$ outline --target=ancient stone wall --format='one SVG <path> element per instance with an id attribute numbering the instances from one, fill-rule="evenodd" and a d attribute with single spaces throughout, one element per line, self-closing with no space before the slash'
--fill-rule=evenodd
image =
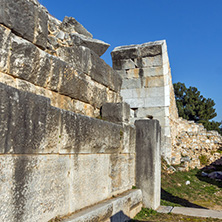
<path id="1" fill-rule="evenodd" d="M 206 160 L 205 164 L 207 163 L 209 164 L 222 157 L 220 149 L 222 148 L 222 136 L 218 132 L 214 131 L 208 131 L 204 128 L 202 124 L 197 124 L 192 121 L 188 121 L 181 118 L 179 118 L 175 124 L 176 128 L 177 128 L 177 132 L 176 136 L 172 138 L 172 164 L 176 165 L 181 164 L 181 170 L 188 170 L 189 168 L 193 168 L 197 167 L 198 168 L 202 167 L 201 160 L 200 162 L 201 156 L 205 156 L 204 159 Z"/>
<path id="2" fill-rule="evenodd" d="M 171 130 L 175 129 L 171 127 L 174 126 L 173 121 L 178 118 L 177 110 L 175 101 L 168 55 L 166 43 L 165 41 L 157 41 L 138 45 L 122 46 L 114 49 L 112 53 L 113 67 L 123 78 L 123 83 L 121 89 L 121 94 L 125 102 L 129 103 L 132 110 L 132 123 L 137 119 L 145 118 L 158 119 L 160 122 L 162 129 L 161 143 L 162 155 L 169 160 L 171 159 Z"/>
<path id="3" fill-rule="evenodd" d="M 53 106 L 65 109 L 93 117 L 99 116 L 99 110 L 102 104 L 106 102 L 120 102 L 121 98 L 119 94 L 119 90 L 121 85 L 121 79 L 119 75 L 99 57 L 109 46 L 101 41 L 92 39 L 92 35 L 81 25 L 73 18 L 66 18 L 61 22 L 51 16 L 44 7 L 35 2 L 26 0 L 17 1 L 9 0 L 5 1 L 1 0 L 0 19 L 0 51 L 1 55 L 0 60 L 0 75 L 1 81 L 21 90 L 28 91 L 50 98 Z M 77 37 L 84 39 L 76 41 Z"/>
<path id="4" fill-rule="evenodd" d="M 159 119 L 162 129 L 162 135 L 161 144 L 162 154 L 171 164 L 182 164 L 184 169 L 192 168 L 201 166 L 200 161 L 200 157 L 205 155 L 210 163 L 221 157 L 217 151 L 222 145 L 222 137 L 218 134 L 214 132 L 207 132 L 202 125 L 197 124 L 182 119 L 178 117 L 178 113 L 176 105 L 171 73 L 166 43 L 165 41 L 158 41 L 139 45 L 121 46 L 114 49 L 112 53 L 113 67 L 123 78 L 123 83 L 121 89 L 121 94 L 124 101 L 130 104 L 131 109 L 131 121 L 133 122 L 138 119 L 150 118 Z"/>
<path id="5" fill-rule="evenodd" d="M 129 190 L 135 185 L 135 127 L 128 123 L 129 108 L 119 112 L 121 121 L 114 123 L 102 120 L 100 114 L 101 107 L 107 103 L 117 103 L 116 108 L 121 102 L 120 89 L 122 80 L 118 73 L 103 61 L 100 57 L 109 45 L 99 40 L 94 40 L 89 32 L 73 18 L 66 18 L 61 22 L 51 16 L 46 9 L 35 0 L 0 0 L 0 143 L 0 221 L 17 221 L 22 222 L 47 221 L 59 215 L 63 216 L 105 200 Z M 141 209 L 142 196 L 141 191 L 129 192 L 123 199 L 124 203 L 116 201 L 100 221 L 106 221 L 120 210 L 128 209 L 123 212 L 133 216 Z M 105 107 L 102 114 L 105 115 Z"/>
<path id="6" fill-rule="evenodd" d="M 84 116 L 50 106 L 50 100 L 44 97 L 21 91 L 4 84 L 0 84 L 0 91 L 1 95 L 0 100 L 1 111 L 0 116 L 1 125 L 0 130 L 0 150 L 1 156 L 0 177 L 0 221 L 47 221 L 55 216 L 68 214 L 106 199 L 130 189 L 135 183 L 135 130 L 133 126 L 124 126 Z"/>

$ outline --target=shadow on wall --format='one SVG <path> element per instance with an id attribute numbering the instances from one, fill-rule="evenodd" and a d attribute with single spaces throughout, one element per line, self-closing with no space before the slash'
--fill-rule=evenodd
<path id="1" fill-rule="evenodd" d="M 167 201 L 174 202 L 172 203 L 183 205 L 181 206 L 188 207 L 197 208 L 208 209 L 206 208 L 196 204 L 194 204 L 185 199 L 175 196 L 163 189 L 161 189 L 161 199 Z"/>

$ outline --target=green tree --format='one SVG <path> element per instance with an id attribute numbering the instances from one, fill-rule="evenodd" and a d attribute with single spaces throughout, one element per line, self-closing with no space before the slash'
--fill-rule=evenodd
<path id="1" fill-rule="evenodd" d="M 195 87 L 191 87 L 187 88 L 184 83 L 183 83 L 177 82 L 179 83 L 174 83 L 174 89 L 177 107 L 178 109 L 179 116 L 185 119 L 190 120 L 194 120 L 195 122 L 202 123 L 207 130 L 215 130 L 219 132 L 220 134 L 222 130 L 220 127 L 222 124 L 221 122 L 209 121 L 212 119 L 217 116 L 216 111 L 214 107 L 215 106 L 215 102 L 211 99 L 207 99 L 205 98 L 201 95 L 199 90 Z"/>

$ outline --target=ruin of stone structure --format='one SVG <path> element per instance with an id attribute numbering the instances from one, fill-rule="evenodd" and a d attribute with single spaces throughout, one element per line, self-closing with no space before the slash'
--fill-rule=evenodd
<path id="1" fill-rule="evenodd" d="M 62 22 L 53 17 L 37 0 L 0 0 L 0 149 L 0 221 L 8 222 L 17 221 L 21 222 L 48 221 L 56 217 L 65 217 L 62 221 L 125 221 L 135 216 L 143 206 L 155 209 L 160 205 L 160 147 L 163 156 L 171 162 L 181 162 L 181 155 L 194 155 L 190 150 L 197 142 L 198 135 L 209 136 L 209 132 L 204 131 L 201 126 L 179 119 L 176 107 L 167 52 L 166 41 L 161 41 L 132 46 L 118 47 L 112 52 L 114 70 L 100 58 L 110 45 L 94 38 L 75 18 L 65 17 Z M 210 133 L 214 136 L 204 143 L 209 145 L 206 152 L 217 149 L 222 140 L 216 133 Z M 196 156 L 202 147 L 198 147 Z"/>

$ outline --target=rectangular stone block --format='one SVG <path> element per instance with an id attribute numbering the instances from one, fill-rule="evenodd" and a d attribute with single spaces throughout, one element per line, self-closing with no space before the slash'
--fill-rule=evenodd
<path id="1" fill-rule="evenodd" d="M 3 84 L 0 84 L 1 96 L 0 100 L 1 108 L 0 119 L 2 123 L 0 129 L 1 153 L 15 153 L 19 154 L 28 153 L 117 153 L 121 148 L 121 142 L 123 131 L 122 126 L 104 121 L 91 118 L 54 108 L 49 105 L 49 99 L 26 92 L 23 92 Z"/>
<path id="2" fill-rule="evenodd" d="M 41 47 L 42 49 L 46 47 L 48 32 L 48 17 L 45 11 L 41 8 L 29 1 L 25 0 L 16 1 L 10 0 L 0 0 L 1 7 L 0 12 L 0 23 L 3 24 L 9 28 L 14 32 L 31 42 Z"/>
<path id="3" fill-rule="evenodd" d="M 134 59 L 123 59 L 121 60 L 113 60 L 113 69 L 118 70 L 128 69 L 132 69 L 136 68 L 136 64 L 134 60 L 133 62 Z"/>
<path id="4" fill-rule="evenodd" d="M 162 106 L 164 107 L 168 107 L 170 106 L 170 102 L 169 97 L 165 96 L 166 97 L 158 97 L 144 98 L 145 102 L 145 107 L 158 107 Z"/>
<path id="5" fill-rule="evenodd" d="M 9 73 L 15 76 L 28 81 L 35 83 L 36 76 L 39 64 L 40 57 L 40 53 L 36 46 L 35 46 L 29 42 L 18 37 L 13 34 L 12 34 L 11 38 L 10 55 L 11 53 L 9 60 Z"/>
<path id="6" fill-rule="evenodd" d="M 102 111 L 101 109 L 102 117 L 104 120 L 116 123 L 120 123 L 120 124 L 124 122 L 129 122 L 130 114 L 130 108 L 129 104 L 125 103 L 106 103 L 102 105 Z"/>
<path id="7" fill-rule="evenodd" d="M 146 107 L 146 99 L 142 98 L 132 98 L 130 99 L 131 98 L 123 100 L 130 105 L 130 108 L 133 108 Z"/>
<path id="8" fill-rule="evenodd" d="M 59 57 L 71 65 L 78 73 L 86 73 L 88 74 L 90 69 L 91 69 L 92 64 L 91 59 L 91 50 L 85 47 L 73 45 L 72 47 L 60 47 L 57 49 L 57 53 L 58 57 Z"/>
<path id="9" fill-rule="evenodd" d="M 135 46 L 137 45 L 129 45 L 131 46 L 121 47 L 117 47 L 111 52 L 112 60 L 116 60 L 129 59 L 134 59 L 139 57 L 139 51 L 137 47 Z"/>
<path id="10" fill-rule="evenodd" d="M 10 49 L 11 31 L 5 27 L 1 25 L 0 26 L 0 43 L 1 41 L 0 50 L 0 70 L 4 72 L 8 72 L 8 61 Z M 0 11 L 2 10 L 1 8 Z"/>
<path id="11" fill-rule="evenodd" d="M 135 145 L 136 139 L 136 130 L 134 125 L 132 125 L 124 124 L 123 135 L 122 144 L 122 148 L 121 153 L 135 153 L 135 147 L 136 143 Z"/>
<path id="12" fill-rule="evenodd" d="M 88 81 L 78 76 L 78 73 L 71 67 L 67 66 L 67 64 L 64 64 L 63 69 L 59 75 L 61 76 L 60 84 L 58 92 L 61 94 L 66 95 L 74 99 L 89 103 L 92 99 L 93 95 L 93 91 L 92 87 L 93 87 Z M 58 65 L 62 63 L 62 61 L 58 63 Z M 56 77 L 55 79 L 58 81 L 58 80 Z"/>
<path id="13" fill-rule="evenodd" d="M 139 78 L 137 79 L 123 79 L 122 84 L 121 90 L 122 89 L 134 89 L 141 88 L 141 86 L 143 83 L 141 79 Z"/>
<path id="14" fill-rule="evenodd" d="M 104 221 L 108 222 L 113 221 L 118 222 L 127 221 L 131 219 L 139 212 L 141 208 L 142 196 L 141 190 L 131 190 L 127 192 L 126 192 L 111 199 L 95 205 L 95 206 L 90 207 L 79 212 L 63 220 L 65 222 L 75 222 L 96 221 Z M 139 210 L 138 208 L 137 210 L 135 206 L 140 206 Z"/>
<path id="15" fill-rule="evenodd" d="M 48 110 L 49 104 L 49 100 L 45 98 L 32 94 L 28 94 L 7 86 L 3 84 L 0 84 L 1 95 L 1 122 L 3 123 L 1 127 L 1 132 L 0 136 L 2 137 L 1 142 L 2 140 L 1 148 L 3 153 L 33 153 L 38 152 L 41 147 L 41 142 L 44 137 L 46 133 L 45 131 L 46 119 L 46 115 Z"/>
<path id="16" fill-rule="evenodd" d="M 144 77 L 144 84 L 143 84 L 145 88 L 158 87 L 164 87 L 162 86 L 166 85 L 165 79 L 164 76 L 157 76 L 153 77 L 153 76 L 151 77 Z"/>
<path id="17" fill-rule="evenodd" d="M 69 214 L 69 188 L 70 180 L 68 172 L 70 171 L 70 160 L 69 156 L 48 155 L 49 156 L 31 155 L 25 155 L 15 156 L 17 155 L 0 155 L 0 188 L 0 221 L 10 222 L 13 221 L 48 221 L 56 215 Z"/>
<path id="18" fill-rule="evenodd" d="M 77 115 L 71 112 L 63 111 L 62 115 L 62 119 L 60 139 L 60 153 L 115 153 L 120 149 L 120 145 L 121 133 L 123 130 L 121 126 L 104 121 L 87 117 L 85 116 Z"/>
<path id="19" fill-rule="evenodd" d="M 160 55 L 156 55 L 158 56 L 153 56 L 142 58 L 142 67 L 153 67 L 162 66 L 163 62 L 162 61 L 162 56 Z"/>
<path id="20" fill-rule="evenodd" d="M 89 73 L 92 79 L 106 86 L 112 85 L 111 84 L 111 78 L 112 72 L 111 67 L 106 64 L 105 61 L 100 58 L 96 53 L 92 52 L 91 51 L 92 65 L 92 66 Z"/>
<path id="21" fill-rule="evenodd" d="M 156 67 L 145 67 L 141 69 L 141 73 L 143 77 L 158 77 L 163 75 L 163 70 L 162 66 L 158 66 Z"/>
<path id="22" fill-rule="evenodd" d="M 104 154 L 102 155 L 72 155 L 69 162 L 70 164 L 70 174 L 67 173 L 66 175 L 69 175 L 70 181 L 69 195 L 70 199 L 69 211 L 74 212 L 83 208 L 94 204 L 104 200 L 111 197 L 111 178 L 109 177 L 110 167 L 110 155 Z"/>
<path id="23" fill-rule="evenodd" d="M 142 190 L 143 198 L 143 202 L 144 206 L 148 208 L 157 209 L 160 205 L 161 183 L 161 153 L 160 149 L 161 147 L 160 143 L 161 137 L 161 128 L 157 120 L 138 120 L 135 122 L 136 130 L 136 186 Z"/>
<path id="24" fill-rule="evenodd" d="M 121 96 L 125 99 L 133 98 L 132 90 L 130 89 L 122 89 L 121 92 Z"/>
<path id="25" fill-rule="evenodd" d="M 165 91 L 164 87 L 153 87 L 151 88 L 145 88 L 135 89 L 131 89 L 132 98 L 140 98 L 157 97 L 164 97 L 164 89 Z"/>
<path id="26" fill-rule="evenodd" d="M 116 195 L 121 193 L 132 188 L 132 187 L 135 183 L 135 154 L 114 154 L 110 156 L 110 172 L 109 176 L 111 179 L 111 183 L 112 195 Z"/>
<path id="27" fill-rule="evenodd" d="M 140 46 L 140 56 L 143 57 L 154 56 L 161 55 L 162 53 L 162 43 L 161 41 L 157 41 L 155 42 L 145 43 L 141 45 Z"/>
<path id="28" fill-rule="evenodd" d="M 138 108 L 137 115 L 137 117 L 143 117 L 149 115 L 149 116 L 153 116 L 154 119 L 158 119 L 158 117 L 165 116 L 169 116 L 169 108 L 165 107 L 145 107 L 143 108 Z"/>

